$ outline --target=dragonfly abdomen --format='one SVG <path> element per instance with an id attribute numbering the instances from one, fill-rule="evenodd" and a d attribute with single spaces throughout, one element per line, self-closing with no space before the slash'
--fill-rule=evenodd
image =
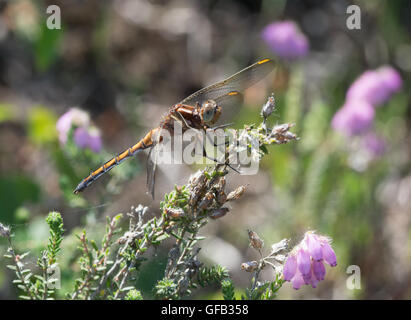
<path id="1" fill-rule="evenodd" d="M 143 139 L 142 139 L 133 146 L 127 149 L 108 161 L 100 167 L 90 173 L 90 175 L 83 179 L 79 184 L 74 191 L 75 195 L 82 191 L 99 178 L 106 173 L 121 163 L 128 158 L 136 155 L 140 151 L 149 148 L 153 146 L 153 135 L 159 130 L 156 128 L 147 133 Z"/>

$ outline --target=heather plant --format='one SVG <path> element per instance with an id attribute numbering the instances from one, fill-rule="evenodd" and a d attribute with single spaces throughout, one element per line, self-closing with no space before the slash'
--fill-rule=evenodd
<path id="1" fill-rule="evenodd" d="M 0 20 L 1 71 L 0 98 L 0 223 L 0 254 L 8 257 L 0 260 L 0 300 L 18 297 L 95 299 L 122 298 L 126 299 L 177 298 L 231 298 L 274 296 L 297 299 L 402 299 L 410 297 L 411 248 L 409 244 L 411 184 L 410 171 L 410 57 L 409 8 L 407 1 L 354 2 L 361 10 L 361 29 L 350 29 L 346 23 L 353 16 L 346 11 L 351 4 L 344 1 L 303 2 L 297 1 L 217 1 L 204 5 L 202 1 L 160 1 L 77 1 L 75 6 L 61 1 L 62 29 L 47 29 L 47 0 L 3 1 Z M 185 250 L 190 235 L 187 231 L 179 242 L 171 233 L 160 237 L 159 244 L 124 242 L 131 233 L 130 218 L 143 212 L 142 226 L 153 231 L 166 211 L 172 225 L 179 224 L 171 232 L 177 236 L 185 224 L 199 224 L 178 202 L 187 203 L 185 193 L 191 193 L 188 180 L 182 177 L 190 170 L 187 166 L 160 166 L 156 198 L 164 203 L 151 202 L 144 193 L 143 152 L 118 166 L 84 194 L 74 195 L 73 190 L 79 181 L 125 146 L 131 145 L 142 131 L 153 128 L 166 108 L 195 89 L 262 57 L 276 58 L 275 77 L 247 91 L 244 105 L 238 108 L 223 108 L 222 117 L 237 124 L 247 124 L 257 130 L 245 131 L 243 137 L 270 140 L 269 134 L 280 119 L 282 129 L 301 137 L 299 141 L 277 146 L 263 146 L 252 155 L 260 161 L 258 174 L 247 177 L 241 176 L 224 166 L 227 196 L 232 192 L 241 197 L 217 208 L 215 188 L 201 200 L 206 207 L 211 199 L 210 217 L 203 217 L 191 250 Z M 338 266 L 332 267 L 324 260 L 315 262 L 316 282 L 308 282 L 308 258 L 299 269 L 298 251 L 306 245 L 292 246 L 305 236 L 308 229 L 333 238 L 332 247 L 338 257 Z M 276 103 L 281 106 L 270 117 L 274 104 L 268 103 L 262 112 L 264 119 L 262 127 L 255 106 L 264 89 L 274 89 Z M 268 259 L 273 244 L 284 238 L 291 239 L 282 264 L 275 259 Z M 60 211 L 64 224 L 53 237 L 44 215 L 51 211 Z M 262 248 L 247 248 L 247 227 L 264 239 Z M 203 263 L 192 278 L 188 277 L 178 259 L 184 251 L 183 262 Z M 351 270 L 357 270 L 358 286 L 349 286 Z M 204 170 L 204 175 L 214 173 L 212 164 Z M 274 273 L 283 281 L 281 288 L 274 292 L 279 286 Z M 252 290 L 266 285 L 266 280 L 271 282 L 265 290 Z M 314 271 L 314 255 L 308 254 Z"/>
<path id="2" fill-rule="evenodd" d="M 79 269 L 78 276 L 69 292 L 65 293 L 65 299 L 116 299 L 139 300 L 144 298 L 135 283 L 141 267 L 149 258 L 147 252 L 160 246 L 170 238 L 173 244 L 169 251 L 163 279 L 157 281 L 153 289 L 153 297 L 160 299 L 179 299 L 189 297 L 199 287 L 218 286 L 224 299 L 231 300 L 238 298 L 229 270 L 219 265 L 206 266 L 198 257 L 204 236 L 200 235 L 202 228 L 211 221 L 222 219 L 230 210 L 227 204 L 240 198 L 246 191 L 246 186 L 239 186 L 230 192 L 226 190 L 226 181 L 229 171 L 228 162 L 221 162 L 196 172 L 190 178 L 187 184 L 175 187 L 160 204 L 161 216 L 148 219 L 149 209 L 141 205 L 134 207 L 126 214 L 119 214 L 107 219 L 105 232 L 100 241 L 92 240 L 85 229 L 76 236 L 80 254 L 76 260 Z M 7 239 L 9 248 L 5 257 L 12 261 L 7 267 L 15 272 L 14 282 L 21 293 L 20 297 L 24 299 L 55 299 L 56 283 L 62 280 L 55 276 L 55 269 L 61 274 L 59 260 L 64 231 L 64 225 L 60 213 L 51 212 L 46 219 L 50 234 L 47 246 L 41 251 L 35 268 L 29 266 L 25 260 L 31 253 L 18 254 L 12 242 L 13 237 L 10 228 L 0 224 L 1 235 Z M 274 299 L 285 280 L 289 280 L 289 267 L 283 276 L 283 266 L 290 251 L 287 238 L 273 245 L 270 252 L 264 256 L 263 251 L 264 243 L 256 233 L 248 230 L 250 246 L 258 252 L 261 258 L 257 261 L 242 262 L 241 269 L 252 274 L 250 285 L 240 297 L 244 299 Z M 227 146 L 227 157 L 230 149 L 237 148 L 244 143 L 243 135 L 254 141 L 242 146 L 249 149 L 256 141 L 260 147 L 255 153 L 255 158 L 261 159 L 268 151 L 267 146 L 273 144 L 284 144 L 297 139 L 296 135 L 289 131 L 293 124 L 275 125 L 272 129 L 267 126 L 267 119 L 275 108 L 275 101 L 272 95 L 262 109 L 263 122 L 258 126 L 251 125 L 245 126 L 245 132 Z M 262 270 L 268 266 L 272 267 L 275 275 L 271 281 L 260 281 L 259 277 Z M 311 278 L 305 278 L 308 285 L 324 279 L 324 273 L 314 272 Z M 323 256 L 315 258 L 312 263 L 321 263 Z M 122 226 L 125 219 L 128 226 L 124 232 Z M 65 143 L 74 137 L 69 137 Z"/>

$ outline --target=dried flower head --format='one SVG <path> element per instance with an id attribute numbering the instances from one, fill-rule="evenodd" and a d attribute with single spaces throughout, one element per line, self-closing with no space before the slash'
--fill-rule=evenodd
<path id="1" fill-rule="evenodd" d="M 8 238 L 10 237 L 10 228 L 0 223 L 0 236 Z"/>
<path id="2" fill-rule="evenodd" d="M 249 261 L 241 264 L 241 269 L 247 272 L 252 272 L 257 269 L 258 265 L 258 262 L 256 261 Z"/>
<path id="3" fill-rule="evenodd" d="M 168 217 L 176 219 L 183 217 L 185 214 L 184 210 L 181 208 L 165 208 L 164 211 Z"/>
<path id="4" fill-rule="evenodd" d="M 274 111 L 275 107 L 275 100 L 274 93 L 272 93 L 267 100 L 262 109 L 261 114 L 263 116 L 264 120 L 265 121 L 271 114 Z"/>
<path id="5" fill-rule="evenodd" d="M 224 207 L 217 209 L 212 211 L 212 212 L 209 217 L 215 220 L 220 218 L 224 216 L 228 213 L 229 209 L 225 207 Z"/>
<path id="6" fill-rule="evenodd" d="M 250 242 L 250 246 L 258 250 L 262 248 L 264 244 L 263 240 L 259 237 L 257 233 L 251 230 L 248 230 L 248 234 Z"/>
<path id="7" fill-rule="evenodd" d="M 227 201 L 237 200 L 238 199 L 244 194 L 245 190 L 245 186 L 239 186 L 233 191 L 229 193 L 227 197 Z"/>

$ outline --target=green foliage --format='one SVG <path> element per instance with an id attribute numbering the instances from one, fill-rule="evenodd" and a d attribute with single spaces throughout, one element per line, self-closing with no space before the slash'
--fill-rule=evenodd
<path id="1" fill-rule="evenodd" d="M 235 300 L 235 289 L 233 283 L 231 279 L 226 279 L 221 282 L 221 288 L 224 299 L 225 300 Z"/>
<path id="2" fill-rule="evenodd" d="M 245 187 L 241 186 L 232 192 L 226 194 L 226 176 L 228 172 L 226 163 L 218 163 L 212 167 L 196 172 L 186 185 L 175 187 L 160 204 L 161 216 L 145 219 L 148 208 L 141 206 L 133 207 L 128 214 L 128 228 L 124 233 L 120 227 L 125 215 L 119 214 L 111 218 L 107 217 L 105 230 L 99 241 L 93 239 L 93 235 L 84 230 L 77 235 L 78 250 L 76 256 L 71 262 L 77 266 L 77 277 L 71 290 L 65 294 L 66 299 L 116 299 L 141 300 L 142 295 L 137 285 L 143 263 L 149 259 L 148 254 L 150 248 L 157 248 L 167 239 L 175 242 L 168 255 L 163 278 L 157 281 L 152 292 L 157 299 L 179 299 L 191 295 L 198 286 L 205 287 L 214 286 L 221 287 L 223 298 L 230 300 L 235 299 L 235 289 L 227 269 L 219 265 L 207 267 L 199 260 L 200 243 L 205 237 L 199 235 L 201 229 L 211 221 L 221 218 L 228 212 L 227 202 L 236 200 L 244 193 Z M 50 234 L 46 248 L 40 254 L 36 266 L 39 270 L 31 270 L 23 260 L 29 253 L 20 256 L 15 253 L 9 236 L 10 247 L 8 257 L 16 263 L 7 266 L 14 271 L 16 276 L 15 282 L 23 292 L 22 299 L 55 299 L 57 280 L 51 276 L 50 271 L 60 267 L 57 262 L 63 240 L 63 220 L 59 212 L 50 212 L 46 219 Z M 61 174 L 60 182 L 68 200 L 77 201 L 69 194 L 75 171 L 70 159 L 78 159 L 80 164 L 89 159 L 95 161 L 97 157 L 86 151 L 81 152 L 73 142 L 73 128 L 71 128 L 64 153 L 56 150 L 55 155 Z M 264 146 L 272 144 L 281 144 L 297 138 L 290 132 L 291 124 L 275 127 L 271 130 L 261 125 L 246 127 L 247 135 Z M 254 286 L 246 296 L 253 299 L 272 298 L 281 285 L 278 281 L 278 285 L 270 284 Z M 47 135 L 37 128 L 37 119 L 44 119 L 41 109 L 33 119 L 32 134 L 38 142 L 43 143 L 52 141 L 43 138 Z M 265 150 L 257 150 L 258 160 L 269 151 Z"/>
<path id="3" fill-rule="evenodd" d="M 14 216 L 14 212 L 25 203 L 36 203 L 40 198 L 40 188 L 32 179 L 21 174 L 15 174 L 11 173 L 6 176 L 0 176 L 0 216 L 3 222 L 11 223 L 15 221 Z"/>
<path id="4" fill-rule="evenodd" d="M 214 284 L 215 285 L 222 285 L 222 282 L 230 278 L 229 277 L 228 271 L 226 268 L 219 265 L 215 265 L 217 266 L 208 267 L 204 267 L 199 270 L 197 281 L 203 287 L 209 286 Z"/>
<path id="5" fill-rule="evenodd" d="M 143 298 L 140 291 L 139 291 L 135 289 L 131 289 L 127 294 L 124 299 L 125 300 L 143 300 Z"/>
<path id="6" fill-rule="evenodd" d="M 57 255 L 60 250 L 60 245 L 63 238 L 63 221 L 59 212 L 51 212 L 46 219 L 50 229 L 50 233 L 49 242 L 46 249 L 41 252 L 40 256 L 37 260 L 37 266 L 40 272 L 35 274 L 36 270 L 29 268 L 29 263 L 24 260 L 29 256 L 30 252 L 26 252 L 18 255 L 13 247 L 10 233 L 5 235 L 9 243 L 9 247 L 4 257 L 11 260 L 13 264 L 6 266 L 15 272 L 15 280 L 12 282 L 24 293 L 20 295 L 20 299 L 43 299 L 41 300 L 53 299 L 56 286 L 61 279 L 53 277 L 53 275 L 59 275 L 59 269 L 57 261 Z"/>
<path id="7" fill-rule="evenodd" d="M 64 233 L 63 224 L 63 220 L 60 213 L 56 212 L 51 212 L 46 219 L 47 224 L 49 225 L 50 231 L 49 243 L 47 247 L 47 252 L 48 264 L 51 265 L 55 263 L 57 255 L 60 250 L 60 246 L 63 239 L 63 231 Z"/>
<path id="8" fill-rule="evenodd" d="M 46 71 L 58 57 L 59 47 L 63 33 L 63 29 L 49 29 L 44 21 L 41 25 L 38 36 L 35 43 L 35 60 L 36 66 L 39 71 Z"/>
<path id="9" fill-rule="evenodd" d="M 8 104 L 4 104 L 0 102 L 0 123 L 12 120 L 15 116 L 13 106 Z"/>
<path id="10" fill-rule="evenodd" d="M 177 299 L 180 297 L 179 296 L 177 292 L 178 287 L 177 284 L 171 279 L 165 278 L 157 282 L 155 289 L 155 296 L 160 299 L 166 300 L 173 299 Z"/>
<path id="11" fill-rule="evenodd" d="M 29 114 L 28 123 L 29 136 L 32 141 L 39 144 L 44 144 L 48 143 L 55 142 L 57 137 L 57 131 L 55 125 L 57 119 L 54 113 L 53 113 L 48 109 L 43 106 L 36 106 L 31 109 Z"/>

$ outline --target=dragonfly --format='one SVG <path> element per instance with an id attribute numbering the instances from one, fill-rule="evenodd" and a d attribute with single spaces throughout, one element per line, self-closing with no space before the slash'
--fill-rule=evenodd
<path id="1" fill-rule="evenodd" d="M 226 105 L 235 97 L 240 97 L 245 90 L 267 76 L 274 69 L 275 63 L 272 59 L 263 59 L 247 67 L 227 78 L 216 83 L 203 88 L 190 95 L 178 103 L 172 106 L 162 120 L 159 126 L 151 130 L 140 140 L 135 144 L 117 155 L 92 172 L 80 182 L 74 191 L 75 194 L 80 193 L 103 175 L 129 158 L 134 156 L 141 151 L 146 149 L 150 149 L 148 158 L 147 169 L 147 189 L 154 200 L 155 169 L 156 171 L 156 157 L 151 154 L 155 146 L 160 144 L 163 140 L 162 131 L 166 130 L 172 135 L 176 121 L 181 125 L 183 134 L 187 129 L 196 129 L 206 131 L 213 127 L 220 117 L 224 105 Z"/>

